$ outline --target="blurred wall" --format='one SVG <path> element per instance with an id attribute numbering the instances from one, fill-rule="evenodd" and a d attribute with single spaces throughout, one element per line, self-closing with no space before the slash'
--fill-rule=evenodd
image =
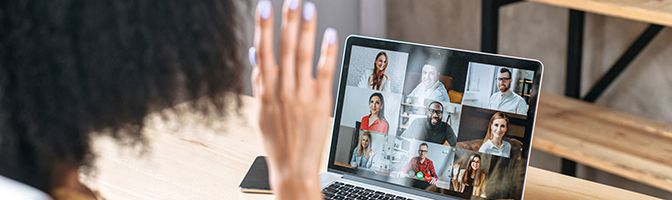
<path id="1" fill-rule="evenodd" d="M 338 73 L 340 69 L 342 54 L 342 46 L 347 36 L 353 34 L 362 34 L 362 24 L 374 23 L 379 21 L 384 22 L 383 15 L 376 13 L 369 13 L 365 14 L 369 20 L 363 21 L 361 19 L 362 11 L 361 7 L 373 7 L 379 5 L 384 5 L 381 0 L 362 1 L 360 0 L 340 0 L 336 1 L 322 0 L 312 0 L 316 5 L 318 21 L 316 39 L 316 49 L 319 50 L 324 32 L 328 27 L 336 28 L 338 32 L 341 51 L 339 53 L 336 72 L 335 83 L 338 81 Z M 242 15 L 244 29 L 245 43 L 243 51 L 247 57 L 248 49 L 252 44 L 254 29 L 254 17 L 256 6 L 256 0 L 251 3 L 240 2 L 239 9 L 242 10 Z M 280 0 L 272 0 L 274 9 L 275 27 L 275 42 L 279 42 L 281 19 L 281 9 L 284 1 Z M 369 34 L 378 34 L 374 31 L 384 31 L 384 23 L 380 23 L 376 26 L 366 26 L 371 27 L 364 30 Z M 245 79 L 244 89 L 244 93 L 248 95 L 252 94 L 250 79 Z M 250 77 L 252 69 L 250 65 L 246 63 L 246 72 L 242 75 L 245 77 Z M 313 63 L 317 63 L 319 56 L 317 52 Z M 375 21 L 378 17 L 380 20 Z M 337 83 L 334 87 L 336 90 Z M 336 94 L 334 89 L 334 95 Z"/>
<path id="2" fill-rule="evenodd" d="M 566 60 L 568 9 L 527 2 L 521 2 L 502 8 L 500 16 L 499 51 L 503 54 L 540 59 L 545 65 L 544 81 L 542 91 L 548 93 L 563 94 Z M 386 7 L 386 34 L 389 38 L 479 51 L 480 39 L 481 1 L 471 0 L 427 0 L 421 1 L 399 0 L 388 0 Z M 672 106 L 668 105 L 672 97 L 672 69 L 669 64 L 672 60 L 672 32 L 666 29 L 659 34 L 622 75 L 610 87 L 598 101 L 598 104 L 663 122 L 672 122 Z M 648 24 L 621 19 L 591 14 L 587 14 L 585 28 L 582 90 L 585 95 L 592 85 L 615 61 L 644 29 Z M 672 198 L 672 194 L 658 189 L 585 167 L 579 167 L 579 177 L 667 199 Z M 542 152 L 533 151 L 531 165 L 559 172 L 560 159 Z"/>

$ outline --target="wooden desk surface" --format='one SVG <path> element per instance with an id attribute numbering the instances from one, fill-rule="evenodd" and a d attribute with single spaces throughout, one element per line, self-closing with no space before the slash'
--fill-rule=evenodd
<path id="1" fill-rule="evenodd" d="M 668 26 L 672 26 L 672 0 L 529 0 L 529 1 L 542 3 L 562 7 L 568 8 L 599 14 L 624 18 L 632 20 Z"/>
<path id="2" fill-rule="evenodd" d="M 83 181 L 99 191 L 108 199 L 238 199 L 273 199 L 273 195 L 246 194 L 239 191 L 238 186 L 255 157 L 264 154 L 258 129 L 254 123 L 246 123 L 246 120 L 253 121 L 257 108 L 250 97 L 243 97 L 245 105 L 241 110 L 242 116 L 232 115 L 226 120 L 222 120 L 209 126 L 204 125 L 205 118 L 195 114 L 184 113 L 167 121 L 162 121 L 155 117 L 150 117 L 146 130 L 151 145 L 148 152 L 141 156 L 137 155 L 136 151 L 123 150 L 108 138 L 95 139 L 95 148 L 99 157 L 96 163 L 97 171 L 92 175 L 83 177 Z M 648 196 L 531 167 L 528 172 L 528 179 L 525 192 L 526 199 L 654 199 Z"/>

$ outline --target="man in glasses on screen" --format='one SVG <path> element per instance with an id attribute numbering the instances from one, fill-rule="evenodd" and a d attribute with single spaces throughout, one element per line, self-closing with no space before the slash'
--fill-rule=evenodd
<path id="1" fill-rule="evenodd" d="M 443 116 L 444 107 L 441 103 L 437 101 L 432 101 L 427 107 L 427 119 L 419 118 L 414 120 L 408 128 L 402 134 L 404 137 L 441 144 L 454 147 L 456 144 L 456 136 L 451 126 L 442 120 Z"/>
<path id="2" fill-rule="evenodd" d="M 438 177 L 435 170 L 433 163 L 427 156 L 429 152 L 428 144 L 424 143 L 419 145 L 418 152 L 418 156 L 411 159 L 409 162 L 402 170 L 403 173 L 408 173 L 409 171 L 413 172 L 412 177 L 421 181 L 425 181 L 431 184 L 433 184 L 437 181 Z"/>
<path id="3" fill-rule="evenodd" d="M 496 80 L 499 91 L 492 94 L 489 100 L 489 108 L 495 110 L 525 115 L 527 114 L 528 106 L 525 100 L 520 96 L 511 90 L 512 74 L 510 70 L 506 68 L 500 68 L 498 76 Z"/>

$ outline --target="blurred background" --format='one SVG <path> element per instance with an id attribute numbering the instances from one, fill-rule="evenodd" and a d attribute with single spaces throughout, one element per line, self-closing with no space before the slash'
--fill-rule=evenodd
<path id="1" fill-rule="evenodd" d="M 480 47 L 481 21 L 481 1 L 467 0 L 425 0 L 421 1 L 401 0 L 315 0 L 318 12 L 318 33 L 322 32 L 328 27 L 335 27 L 338 31 L 342 43 L 349 34 L 354 34 L 387 38 L 478 51 Z M 502 7 L 500 11 L 499 40 L 499 53 L 509 55 L 539 59 L 545 64 L 542 92 L 563 95 L 566 70 L 568 9 L 536 3 L 522 2 L 511 6 Z M 606 91 L 596 103 L 613 109 L 630 113 L 664 123 L 672 122 L 672 100 L 672 70 L 669 63 L 672 63 L 672 32 L 664 28 L 630 65 L 631 65 Z M 584 95 L 647 26 L 645 23 L 618 18 L 586 13 L 583 53 L 582 91 Z M 589 180 L 666 199 L 672 199 L 672 194 L 666 191 L 580 165 L 576 176 Z M 533 149 L 530 165 L 555 172 L 560 172 L 560 158 Z M 247 9 L 245 16 L 248 34 L 247 43 L 252 45 L 254 4 L 240 8 Z M 276 20 L 280 18 L 281 0 L 274 0 Z M 251 94 L 250 83 L 246 83 L 245 93 Z M 250 66 L 245 66 L 249 69 L 245 75 L 249 77 Z M 276 31 L 281 23 L 276 21 Z"/>

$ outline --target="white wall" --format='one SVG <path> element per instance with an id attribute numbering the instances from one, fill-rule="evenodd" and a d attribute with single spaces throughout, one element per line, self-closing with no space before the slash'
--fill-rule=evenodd
<path id="1" fill-rule="evenodd" d="M 487 108 L 489 99 L 493 91 L 494 77 L 496 67 L 495 66 L 478 63 L 470 62 L 469 65 L 469 69 L 467 75 L 467 82 L 462 104 L 467 105 L 471 105 L 483 108 Z"/>
<path id="2" fill-rule="evenodd" d="M 316 49 L 320 48 L 323 32 L 329 27 L 337 28 L 341 45 L 349 34 L 360 34 L 360 8 L 361 0 L 340 0 L 336 1 L 320 0 L 312 0 L 316 4 L 318 23 L 317 28 Z M 242 6 L 242 2 L 240 9 L 243 10 L 243 19 L 244 39 L 245 49 L 241 50 L 247 57 L 247 47 L 252 45 L 254 26 L 253 16 L 255 12 L 256 5 L 256 1 L 249 6 Z M 281 17 L 282 0 L 272 0 L 274 9 L 275 25 L 275 37 L 276 46 L 280 35 Z M 251 95 L 251 81 L 245 77 L 250 77 L 252 69 L 251 66 L 246 64 L 246 69 L 243 75 L 245 81 L 244 86 L 244 94 Z M 342 50 L 339 54 L 337 67 L 340 69 L 342 54 Z M 316 54 L 314 60 L 316 62 L 320 55 Z M 336 73 L 336 81 L 338 74 Z M 336 84 L 333 89 L 336 89 Z"/>

